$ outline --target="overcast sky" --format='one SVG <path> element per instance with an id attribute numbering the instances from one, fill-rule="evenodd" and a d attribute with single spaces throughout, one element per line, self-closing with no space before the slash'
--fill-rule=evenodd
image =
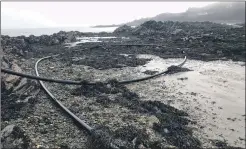
<path id="1" fill-rule="evenodd" d="M 215 2 L 1 2 L 1 26 L 3 29 L 10 28 L 31 28 L 54 27 L 63 27 L 86 26 L 96 25 L 115 24 L 123 23 L 127 22 L 144 17 L 151 17 L 161 13 L 169 12 L 172 13 L 184 12 L 190 7 L 202 7 Z"/>

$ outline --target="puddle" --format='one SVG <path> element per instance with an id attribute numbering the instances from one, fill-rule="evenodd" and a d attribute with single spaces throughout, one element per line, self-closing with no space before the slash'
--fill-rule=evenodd
<path id="1" fill-rule="evenodd" d="M 137 58 L 152 59 L 151 61 L 144 65 L 140 67 L 139 68 L 140 71 L 143 72 L 148 70 L 153 71 L 164 71 L 171 65 L 176 65 L 180 64 L 183 60 L 182 58 L 170 59 L 163 59 L 157 56 L 145 54 L 141 54 L 137 55 Z"/>
<path id="2" fill-rule="evenodd" d="M 121 40 L 127 40 L 131 38 L 127 37 L 122 37 L 118 38 L 120 37 L 108 36 L 110 37 L 79 37 L 75 38 L 79 41 L 68 43 L 65 44 L 65 47 L 73 47 L 81 43 L 94 42 L 107 42 L 107 40 L 115 39 L 116 40 L 116 39 Z M 116 41 L 112 41 L 115 42 L 116 42 Z"/>
<path id="3" fill-rule="evenodd" d="M 92 40 L 90 39 L 94 40 L 95 38 L 95 40 L 102 39 L 111 39 L 116 38 L 118 37 L 110 36 L 108 37 L 79 37 L 76 39 L 83 40 Z"/>
<path id="4" fill-rule="evenodd" d="M 126 57 L 127 57 L 131 55 L 132 54 L 118 54 Z"/>

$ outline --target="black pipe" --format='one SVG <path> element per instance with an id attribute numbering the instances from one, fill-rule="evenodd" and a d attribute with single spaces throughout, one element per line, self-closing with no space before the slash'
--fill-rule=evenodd
<path id="1" fill-rule="evenodd" d="M 150 79 L 161 75 L 169 72 L 169 70 L 168 70 L 161 72 L 153 75 L 141 78 L 137 79 L 123 81 L 118 82 L 121 84 L 127 84 L 131 83 L 138 82 Z M 180 67 L 184 65 L 187 59 L 185 55 L 184 61 L 180 64 L 178 65 L 176 66 L 179 67 Z"/>
<path id="2" fill-rule="evenodd" d="M 68 109 L 59 101 L 55 98 L 51 92 L 45 87 L 44 83 L 40 80 L 39 79 L 39 83 L 40 83 L 42 87 L 53 100 L 65 111 L 74 119 L 78 122 L 85 128 L 90 132 L 91 132 L 92 128 L 83 121 L 80 119 L 75 115 Z M 35 64 L 35 72 L 38 77 L 39 77 L 38 68 L 38 66 L 39 62 L 45 59 L 49 58 L 50 57 L 46 57 L 39 59 Z"/>
<path id="3" fill-rule="evenodd" d="M 81 85 L 81 82 L 79 81 L 75 81 L 63 80 L 59 80 L 55 79 L 47 78 L 36 76 L 25 74 L 18 72 L 13 71 L 8 69 L 2 68 L 1 67 L 1 72 L 7 73 L 12 75 L 16 75 L 22 77 L 26 77 L 26 78 L 38 80 L 50 82 L 59 83 L 69 84 L 76 85 Z"/>
<path id="4" fill-rule="evenodd" d="M 1 72 L 8 73 L 8 74 L 15 75 L 32 79 L 43 81 L 58 83 L 74 85 L 80 85 L 85 84 L 90 85 L 94 85 L 97 83 L 93 82 L 77 81 L 66 80 L 62 80 L 56 79 L 48 78 L 37 76 L 36 76 L 25 74 L 18 72 L 13 71 L 8 69 L 2 68 L 1 67 Z M 169 71 L 167 69 L 166 71 L 160 72 L 160 73 L 145 77 L 137 79 L 121 81 L 118 82 L 121 84 L 127 84 L 131 83 L 138 82 L 150 79 L 166 73 Z M 180 67 L 183 66 L 185 63 L 187 59 L 185 55 L 184 61 L 180 64 L 176 66 Z M 52 57 L 53 56 L 49 56 L 42 58 L 42 60 L 47 59 Z"/>
<path id="5" fill-rule="evenodd" d="M 100 133 L 98 134 L 97 133 L 98 130 L 94 129 L 90 126 L 84 121 L 82 120 L 74 114 L 67 108 L 58 100 L 55 98 L 53 94 L 49 91 L 41 80 L 39 80 L 39 84 L 40 83 L 42 87 L 55 103 L 59 105 L 59 107 L 63 110 L 72 118 L 77 122 L 91 134 L 92 136 L 99 135 L 100 135 Z M 46 59 L 50 57 L 46 57 L 39 59 L 35 64 L 35 72 L 38 77 L 39 77 L 38 69 L 38 65 L 41 61 Z M 107 146 L 111 149 L 119 149 L 119 147 L 116 147 L 118 146 L 112 143 L 111 143 Z M 100 139 L 101 137 L 97 138 L 94 139 Z M 104 143 L 106 142 L 101 142 Z"/>
<path id="6" fill-rule="evenodd" d="M 84 121 L 82 120 L 74 114 L 67 108 L 58 100 L 57 100 L 51 92 L 47 89 L 42 81 L 46 81 L 51 82 L 68 84 L 79 85 L 84 84 L 84 82 L 82 81 L 78 81 L 60 80 L 52 79 L 40 77 L 38 71 L 38 65 L 41 61 L 52 57 L 53 56 L 49 56 L 39 59 L 35 64 L 35 70 L 36 76 L 29 75 L 20 73 L 19 72 L 15 72 L 11 70 L 1 68 L 1 71 L 7 73 L 14 75 L 25 77 L 38 80 L 42 87 L 55 103 L 61 108 L 71 117 L 77 122 L 84 128 L 93 136 L 97 135 L 97 134 L 98 131 L 90 126 Z M 124 84 L 142 81 L 145 80 L 158 76 L 165 73 L 169 71 L 169 70 L 162 72 L 157 74 L 142 78 L 138 79 L 124 81 L 120 81 L 119 83 Z M 119 149 L 116 144 L 112 143 L 108 144 L 110 145 L 106 145 L 110 148 L 113 149 Z M 178 67 L 181 67 L 186 61 L 186 56 L 184 60 L 180 65 L 179 63 Z M 99 139 L 102 137 L 97 138 L 97 137 L 94 139 Z M 87 83 L 90 84 L 96 84 L 94 83 Z M 103 142 L 101 143 L 105 143 L 107 142 Z M 99 136 L 100 134 L 100 133 L 98 134 Z"/>

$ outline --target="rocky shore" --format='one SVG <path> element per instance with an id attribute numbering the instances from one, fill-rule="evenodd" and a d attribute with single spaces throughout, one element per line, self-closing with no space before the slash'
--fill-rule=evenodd
<path id="1" fill-rule="evenodd" d="M 209 140 L 193 134 L 193 127 L 197 123 L 187 111 L 174 107 L 166 102 L 171 98 L 164 96 L 160 99 L 144 99 L 141 92 L 134 91 L 134 85 L 120 85 L 116 81 L 128 80 L 154 74 L 159 71 L 148 70 L 140 71 L 140 69 L 154 60 L 150 57 L 139 57 L 139 54 L 154 55 L 161 59 L 182 58 L 186 55 L 189 60 L 214 61 L 219 60 L 228 61 L 228 60 L 245 62 L 245 23 L 240 27 L 236 27 L 208 22 L 174 22 L 170 21 L 164 22 L 148 21 L 134 28 L 125 25 L 118 28 L 112 33 L 83 33 L 75 31 L 67 32 L 61 31 L 52 35 L 32 36 L 27 37 L 23 36 L 13 37 L 1 36 L 1 44 L 3 51 L 1 67 L 16 71 L 34 75 L 34 64 L 39 58 L 60 53 L 59 57 L 43 62 L 40 67 L 41 76 L 58 79 L 94 81 L 99 82 L 92 86 L 88 85 L 74 86 L 49 83 L 45 83 L 58 99 L 81 119 L 85 119 L 92 127 L 105 129 L 112 138 L 120 140 L 125 148 L 147 149 L 178 148 L 202 148 L 206 147 L 229 148 L 233 147 L 224 140 Z M 102 148 L 102 142 L 95 142 L 86 131 L 76 126 L 73 121 L 56 106 L 43 91 L 37 81 L 1 73 L 1 148 Z M 80 41 L 79 37 L 98 37 L 100 42 L 91 42 L 81 43 L 67 48 L 66 44 Z M 171 95 L 164 85 L 157 89 L 149 92 L 154 95 L 161 90 Z M 149 84 L 157 85 L 149 80 L 137 85 Z M 102 84 L 103 80 L 111 82 L 107 85 Z M 106 38 L 100 39 L 100 37 L 116 37 L 114 38 Z M 177 80 L 184 81 L 189 78 Z"/>

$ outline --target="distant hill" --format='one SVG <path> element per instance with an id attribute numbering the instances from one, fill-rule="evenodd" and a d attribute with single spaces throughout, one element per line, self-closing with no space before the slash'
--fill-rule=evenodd
<path id="1" fill-rule="evenodd" d="M 163 13 L 156 16 L 155 17 L 145 18 L 140 19 L 136 20 L 126 23 L 126 25 L 133 26 L 137 26 L 145 22 L 150 20 L 161 21 L 182 21 L 180 22 L 189 21 L 193 21 L 191 22 L 198 21 L 207 21 L 219 23 L 244 23 L 245 21 L 245 2 L 219 2 L 221 3 L 217 3 L 211 4 L 201 8 L 189 8 L 186 12 L 180 13 Z"/>

